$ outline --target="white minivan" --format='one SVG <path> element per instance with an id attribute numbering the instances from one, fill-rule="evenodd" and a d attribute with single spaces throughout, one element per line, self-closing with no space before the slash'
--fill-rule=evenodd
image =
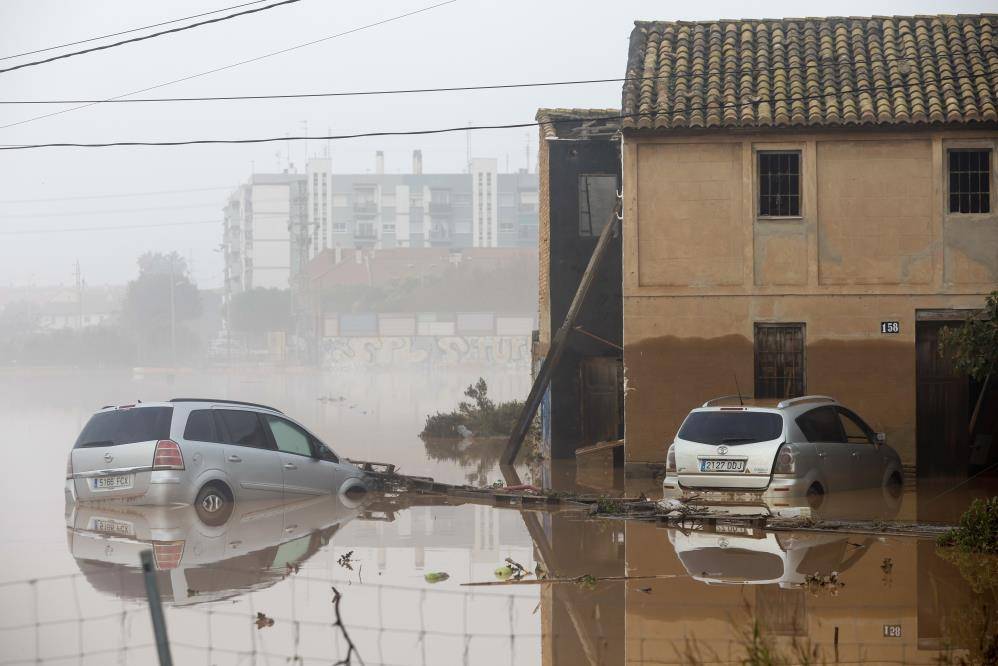
<path id="1" fill-rule="evenodd" d="M 898 453 L 885 443 L 885 435 L 876 433 L 853 411 L 827 396 L 807 396 L 784 400 L 770 406 L 757 403 L 747 404 L 735 395 L 709 401 L 689 413 L 668 450 L 663 492 L 666 498 L 718 492 L 733 494 L 779 496 L 807 496 L 812 507 L 817 507 L 826 493 L 883 486 L 888 492 L 900 494 L 903 487 L 903 470 Z"/>
<path id="2" fill-rule="evenodd" d="M 356 466 L 340 458 L 304 426 L 269 406 L 226 400 L 178 398 L 167 402 L 142 403 L 104 407 L 93 415 L 80 434 L 67 460 L 66 481 L 67 499 L 74 501 L 119 500 L 144 505 L 193 504 L 207 525 L 225 523 L 234 501 L 270 500 L 299 495 L 338 494 L 347 502 L 366 490 L 365 473 Z"/>

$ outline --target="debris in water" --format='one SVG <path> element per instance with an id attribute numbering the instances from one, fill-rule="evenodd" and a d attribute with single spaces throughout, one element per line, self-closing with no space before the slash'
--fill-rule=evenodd
<path id="1" fill-rule="evenodd" d="M 340 556 L 337 560 L 337 564 L 342 567 L 348 570 L 353 571 L 353 563 L 352 556 L 355 551 L 352 550 Z"/>
<path id="2" fill-rule="evenodd" d="M 889 557 L 885 557 L 882 562 L 880 566 L 885 575 L 889 575 L 892 573 L 893 565 L 893 560 Z"/>
<path id="3" fill-rule="evenodd" d="M 581 587 L 590 591 L 595 590 L 598 581 L 596 577 L 590 574 L 585 574 L 576 578 L 576 583 Z"/>
<path id="4" fill-rule="evenodd" d="M 509 580 L 513 575 L 514 571 L 512 567 L 508 565 L 504 565 L 495 569 L 494 574 L 497 579 L 502 580 Z"/>
<path id="5" fill-rule="evenodd" d="M 432 584 L 442 582 L 448 580 L 450 577 L 448 573 L 442 572 L 429 572 L 424 575 L 425 582 Z"/>
<path id="6" fill-rule="evenodd" d="M 638 588 L 638 591 L 648 594 L 651 593 L 652 589 L 651 587 L 644 587 L 642 588 Z"/>
<path id="7" fill-rule="evenodd" d="M 262 629 L 266 627 L 270 627 L 274 625 L 274 620 L 270 618 L 261 612 L 257 612 L 255 622 L 256 627 L 258 630 Z"/>

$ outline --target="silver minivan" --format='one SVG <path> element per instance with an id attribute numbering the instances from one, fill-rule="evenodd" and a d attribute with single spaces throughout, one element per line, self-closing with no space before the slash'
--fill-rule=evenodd
<path id="1" fill-rule="evenodd" d="M 66 499 L 74 501 L 118 500 L 141 505 L 192 504 L 207 524 L 224 523 L 235 501 L 280 499 L 292 496 L 338 494 L 348 502 L 366 490 L 365 475 L 357 466 L 341 459 L 305 427 L 272 407 L 235 401 L 181 398 L 169 401 L 104 407 L 92 416 L 80 434 L 70 454 L 66 472 Z"/>

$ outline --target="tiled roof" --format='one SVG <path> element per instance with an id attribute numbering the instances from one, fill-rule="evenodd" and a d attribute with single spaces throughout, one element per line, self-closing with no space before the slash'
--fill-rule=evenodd
<path id="1" fill-rule="evenodd" d="M 624 128 L 650 129 L 726 127 L 765 127 L 998 122 L 998 15 L 948 16 L 795 18 L 704 22 L 636 22 L 631 37 L 622 104 Z"/>
<path id="2" fill-rule="evenodd" d="M 620 118 L 621 113 L 619 109 L 592 109 L 562 108 L 552 109 L 542 108 L 537 111 L 535 118 L 541 125 L 545 139 L 587 139 L 597 137 L 609 138 L 620 129 Z"/>

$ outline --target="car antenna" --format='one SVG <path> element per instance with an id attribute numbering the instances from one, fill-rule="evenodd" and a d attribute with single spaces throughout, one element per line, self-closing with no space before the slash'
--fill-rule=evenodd
<path id="1" fill-rule="evenodd" d="M 739 400 L 741 406 L 744 406 L 743 398 L 739 387 L 737 377 L 737 373 L 733 371 L 733 375 L 736 388 L 736 392 L 738 396 Z"/>

